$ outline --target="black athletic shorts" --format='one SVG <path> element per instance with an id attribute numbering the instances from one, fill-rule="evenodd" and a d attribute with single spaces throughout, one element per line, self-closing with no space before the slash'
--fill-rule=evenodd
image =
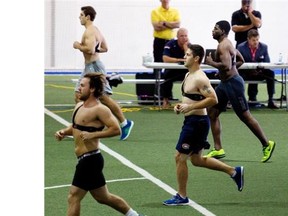
<path id="1" fill-rule="evenodd" d="M 80 188 L 84 190 L 88 191 L 99 188 L 105 185 L 106 183 L 105 178 L 102 171 L 104 166 L 104 159 L 101 153 L 99 151 L 99 153 L 88 156 L 81 159 L 79 159 L 78 163 L 76 166 L 76 168 L 74 176 L 72 183 L 72 185 Z"/>

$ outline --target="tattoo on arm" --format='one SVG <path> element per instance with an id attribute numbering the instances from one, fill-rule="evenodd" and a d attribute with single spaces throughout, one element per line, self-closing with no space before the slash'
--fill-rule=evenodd
<path id="1" fill-rule="evenodd" d="M 208 93 L 206 94 L 210 94 L 211 92 L 210 88 L 206 85 L 203 86 L 203 91 L 206 92 Z"/>

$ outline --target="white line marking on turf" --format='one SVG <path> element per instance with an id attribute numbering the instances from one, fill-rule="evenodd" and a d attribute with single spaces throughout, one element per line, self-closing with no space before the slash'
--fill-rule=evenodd
<path id="1" fill-rule="evenodd" d="M 172 195 L 176 195 L 177 191 L 159 179 L 153 176 L 148 172 L 140 167 L 134 164 L 130 161 L 118 153 L 109 148 L 102 143 L 100 143 L 100 149 L 104 151 L 120 161 L 120 162 L 139 173 L 141 175 L 149 180 Z M 202 214 L 206 216 L 217 216 L 202 206 L 198 204 L 192 200 L 189 199 L 189 206 L 190 206 Z M 61 123 L 66 126 L 70 125 L 70 123 L 59 116 L 53 113 L 47 109 L 45 107 L 45 114 L 46 114 L 53 118 L 57 121 Z"/>
<path id="2" fill-rule="evenodd" d="M 118 179 L 110 180 L 106 180 L 107 183 L 119 182 L 126 181 L 143 180 L 146 180 L 146 178 L 142 177 L 138 177 L 140 178 L 130 178 Z M 65 187 L 69 187 L 72 185 L 70 184 L 65 184 L 67 185 L 63 185 L 51 186 L 43 188 L 46 190 L 49 189 L 61 188 Z"/>

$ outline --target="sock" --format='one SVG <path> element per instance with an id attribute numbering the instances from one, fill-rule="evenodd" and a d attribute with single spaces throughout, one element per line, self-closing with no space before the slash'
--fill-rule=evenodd
<path id="1" fill-rule="evenodd" d="M 237 172 L 235 170 L 234 172 L 231 176 L 232 178 L 235 177 Z"/>
<path id="2" fill-rule="evenodd" d="M 126 216 L 138 216 L 138 213 L 131 208 L 129 210 L 125 215 Z"/>
<path id="3" fill-rule="evenodd" d="M 179 198 L 185 199 L 186 197 L 181 196 L 179 193 L 177 194 L 181 197 Z"/>
<path id="4" fill-rule="evenodd" d="M 120 126 L 123 127 L 127 125 L 127 119 L 125 119 L 121 124 L 120 122 Z"/>

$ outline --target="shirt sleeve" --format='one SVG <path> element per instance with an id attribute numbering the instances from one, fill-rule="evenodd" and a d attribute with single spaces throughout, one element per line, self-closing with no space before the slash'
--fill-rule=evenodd
<path id="1" fill-rule="evenodd" d="M 170 40 L 172 41 L 168 41 L 165 45 L 164 47 L 163 54 L 164 55 L 171 57 L 171 50 L 172 42 L 174 41 Z"/>

